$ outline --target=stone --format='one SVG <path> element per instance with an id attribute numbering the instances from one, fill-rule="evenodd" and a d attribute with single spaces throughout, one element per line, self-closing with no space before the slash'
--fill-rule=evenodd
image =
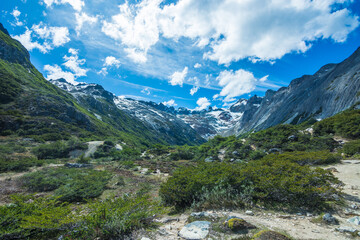
<path id="1" fill-rule="evenodd" d="M 288 140 L 293 141 L 297 141 L 298 137 L 296 135 L 292 135 L 288 137 Z"/>
<path id="2" fill-rule="evenodd" d="M 337 231 L 344 233 L 355 233 L 357 230 L 353 228 L 344 226 L 342 227 L 336 228 Z"/>
<path id="3" fill-rule="evenodd" d="M 184 226 L 180 232 L 179 231 L 179 236 L 185 239 L 190 240 L 200 240 L 206 238 L 206 237 L 209 233 L 209 228 L 210 230 L 211 223 L 207 221 L 195 221 Z"/>
<path id="4" fill-rule="evenodd" d="M 360 217 L 358 216 L 354 216 L 356 217 L 353 217 L 346 220 L 351 223 L 356 225 L 360 225 Z"/>
<path id="5" fill-rule="evenodd" d="M 322 218 L 326 223 L 331 224 L 337 224 L 338 221 L 337 221 L 335 217 L 334 217 L 329 213 L 325 213 L 327 214 L 324 214 Z"/>
<path id="6" fill-rule="evenodd" d="M 283 151 L 281 149 L 277 148 L 273 148 L 269 149 L 269 154 L 274 153 L 280 153 Z"/>
<path id="7" fill-rule="evenodd" d="M 260 233 L 255 234 L 253 238 L 251 239 L 258 240 L 272 240 L 270 239 L 279 240 L 291 240 L 288 237 L 280 233 L 273 231 L 269 230 L 265 230 L 263 231 L 258 232 Z"/>
<path id="8" fill-rule="evenodd" d="M 151 240 L 151 239 L 146 237 L 142 237 L 141 240 Z"/>
<path id="9" fill-rule="evenodd" d="M 209 157 L 205 159 L 206 160 L 204 161 L 209 163 L 210 162 L 214 162 L 214 161 L 213 157 Z"/>
<path id="10" fill-rule="evenodd" d="M 91 164 L 87 164 L 73 163 L 67 163 L 66 162 L 65 167 L 72 168 L 85 168 L 92 167 L 92 166 Z"/>
<path id="11" fill-rule="evenodd" d="M 240 218 L 235 218 L 233 216 L 229 218 L 224 222 L 224 227 L 231 230 L 236 232 L 237 231 L 252 229 L 253 229 L 257 228 L 253 225 L 247 222 L 244 219 Z"/>
<path id="12" fill-rule="evenodd" d="M 313 214 L 311 213 L 306 213 L 306 216 L 309 217 L 313 217 Z"/>
<path id="13" fill-rule="evenodd" d="M 216 218 L 219 216 L 215 213 L 203 212 L 194 212 L 189 215 L 195 218 L 204 218 L 202 217 L 209 218 Z"/>
<path id="14" fill-rule="evenodd" d="M 244 213 L 247 215 L 253 216 L 254 215 L 253 211 L 252 211 L 249 210 Z"/>

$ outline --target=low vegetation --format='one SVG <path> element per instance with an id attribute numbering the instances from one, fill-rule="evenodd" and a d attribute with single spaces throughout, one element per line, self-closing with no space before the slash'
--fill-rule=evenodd
<path id="1" fill-rule="evenodd" d="M 43 192 L 54 191 L 54 195 L 59 196 L 59 200 L 65 202 L 79 202 L 100 196 L 105 189 L 108 182 L 111 176 L 108 172 L 89 169 L 81 169 L 55 168 L 49 168 L 37 172 L 31 173 L 21 177 L 20 181 L 24 187 L 25 187 L 31 192 Z"/>
<path id="2" fill-rule="evenodd" d="M 206 202 L 213 201 L 213 197 L 205 197 L 208 196 L 216 196 L 215 190 L 220 194 L 230 196 L 230 200 L 234 200 L 238 201 L 237 205 L 246 204 L 250 202 L 257 204 L 261 204 L 277 206 L 292 207 L 323 208 L 326 204 L 326 201 L 331 199 L 331 194 L 338 193 L 338 189 L 334 188 L 332 185 L 338 183 L 337 179 L 329 172 L 319 168 L 313 170 L 306 166 L 300 166 L 299 164 L 284 160 L 260 160 L 250 162 L 247 164 L 237 164 L 215 163 L 201 164 L 195 167 L 186 167 L 178 169 L 160 188 L 160 195 L 166 205 L 173 206 L 178 209 L 184 209 L 200 201 Z M 218 208 L 227 207 L 220 204 Z"/>

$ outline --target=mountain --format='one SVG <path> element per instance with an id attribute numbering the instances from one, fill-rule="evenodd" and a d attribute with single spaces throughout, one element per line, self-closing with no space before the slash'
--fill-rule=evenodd
<path id="1" fill-rule="evenodd" d="M 359 104 L 360 98 L 360 47 L 349 58 L 338 64 L 328 64 L 324 66 L 313 75 L 305 75 L 292 81 L 288 87 L 281 87 L 278 91 L 268 90 L 263 98 L 255 96 L 249 99 L 247 103 L 256 102 L 250 106 L 247 104 L 243 107 L 237 108 L 236 104 L 229 109 L 235 109 L 243 113 L 243 115 L 234 127 L 223 133 L 225 135 L 239 134 L 253 130 L 257 131 L 283 123 L 299 124 L 310 118 L 323 119 L 334 115 L 339 112 Z"/>
<path id="2" fill-rule="evenodd" d="M 180 145 L 185 144 L 191 144 L 191 145 L 204 142 L 204 139 L 192 128 L 174 115 L 170 110 L 166 111 L 154 107 L 151 103 L 118 97 L 104 89 L 101 85 L 81 83 L 76 85 L 69 83 L 63 79 L 59 79 L 55 80 L 50 80 L 51 83 L 68 92 L 75 97 L 80 104 L 88 107 L 99 120 L 108 122 L 114 126 L 121 127 L 114 118 L 114 113 L 119 112 L 124 113 L 130 117 L 139 121 L 149 129 L 157 136 L 161 136 L 167 143 Z"/>
<path id="3" fill-rule="evenodd" d="M 161 134 L 156 130 L 116 106 L 113 100 L 114 95 L 104 90 L 101 86 L 92 84 L 88 85 L 82 84 L 75 86 L 69 86 L 65 80 L 59 80 L 62 84 L 73 88 L 65 91 L 46 80 L 42 75 L 31 63 L 28 51 L 17 41 L 11 38 L 8 32 L 0 24 L 0 135 L 6 135 L 15 133 L 21 136 L 33 137 L 39 140 L 49 140 L 66 139 L 73 135 L 84 138 L 91 138 L 104 139 L 108 137 L 115 137 L 126 143 L 138 145 L 150 145 L 155 143 L 172 144 L 196 144 L 204 141 L 194 130 L 189 127 L 181 125 L 169 124 L 169 134 Z"/>

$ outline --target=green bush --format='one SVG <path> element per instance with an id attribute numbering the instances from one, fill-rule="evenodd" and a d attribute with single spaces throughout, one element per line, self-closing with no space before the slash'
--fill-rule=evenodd
<path id="1" fill-rule="evenodd" d="M 10 204 L 0 206 L 0 239 L 51 239 L 56 237 L 66 229 L 70 229 L 70 226 L 76 222 L 76 216 L 72 211 L 69 205 L 65 203 L 60 203 L 57 198 L 48 197 L 44 198 L 38 198 L 32 195 L 11 195 L 12 203 Z"/>
<path id="2" fill-rule="evenodd" d="M 281 154 L 272 154 L 268 155 L 263 158 L 265 160 L 273 161 L 280 160 L 287 160 L 289 161 L 298 163 L 300 165 L 316 165 L 331 164 L 340 162 L 341 156 L 338 154 L 334 154 L 327 151 L 308 152 L 296 151 L 294 152 L 288 152 Z"/>
<path id="3" fill-rule="evenodd" d="M 244 203 L 251 200 L 269 205 L 280 205 L 296 207 L 321 208 L 325 205 L 325 201 L 334 193 L 337 193 L 337 189 L 331 186 L 339 181 L 329 172 L 321 169 L 312 170 L 307 166 L 301 166 L 293 162 L 282 160 L 273 161 L 263 160 L 257 161 L 252 161 L 247 164 L 235 164 L 217 163 L 201 164 L 195 167 L 184 167 L 177 170 L 174 173 L 166 182 L 161 185 L 159 194 L 166 205 L 173 206 L 178 209 L 185 208 L 207 199 L 206 194 L 208 195 L 217 188 L 227 189 L 231 192 L 222 193 L 222 195 L 235 196 L 240 195 L 239 201 Z M 220 208 L 224 206 L 217 206 Z"/>
<path id="4" fill-rule="evenodd" d="M 43 160 L 39 160 L 35 157 L 27 156 L 19 156 L 15 158 L 12 157 L 0 156 L 0 173 L 12 171 L 18 172 L 23 171 L 27 171 L 30 167 L 37 166 L 41 166 L 45 163 L 44 162 Z"/>
<path id="5" fill-rule="evenodd" d="M 318 135 L 322 135 L 333 134 L 347 138 L 354 139 L 358 139 L 360 136 L 360 110 L 346 110 L 329 118 L 323 120 L 319 122 L 314 125 L 314 134 Z"/>
<path id="6" fill-rule="evenodd" d="M 87 144 L 81 142 L 77 139 L 72 137 L 69 141 L 65 141 L 61 140 L 48 144 L 43 144 L 39 146 L 34 148 L 32 151 L 39 159 L 48 159 L 65 158 L 69 157 L 69 153 L 74 150 L 78 149 L 83 150 L 87 149 Z"/>
<path id="7" fill-rule="evenodd" d="M 138 195 L 136 196 L 126 196 L 119 198 L 106 200 L 102 202 L 93 202 L 88 205 L 88 214 L 83 216 L 83 223 L 78 233 L 74 233 L 73 237 L 83 239 L 122 239 L 136 229 L 147 228 L 153 225 L 152 221 L 156 215 L 164 213 L 158 202 L 154 202 L 146 195 L 142 196 Z"/>
<path id="8" fill-rule="evenodd" d="M 352 156 L 356 154 L 360 154 L 360 140 L 356 140 L 354 141 L 348 142 L 344 144 L 343 148 L 343 152 L 348 156 Z"/>
<path id="9" fill-rule="evenodd" d="M 90 169 L 70 169 L 64 168 L 50 169 L 51 168 L 34 173 L 30 173 L 20 178 L 20 180 L 27 189 L 32 192 L 43 192 L 55 190 L 54 195 L 59 196 L 59 200 L 69 202 L 80 202 L 90 198 L 94 198 L 100 196 L 105 189 L 108 182 L 111 177 L 109 173 L 102 171 L 98 171 Z"/>

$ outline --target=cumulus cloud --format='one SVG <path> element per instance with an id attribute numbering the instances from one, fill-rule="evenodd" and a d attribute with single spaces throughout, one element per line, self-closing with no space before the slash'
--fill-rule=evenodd
<path id="1" fill-rule="evenodd" d="M 185 67 L 182 72 L 177 72 L 173 73 L 170 77 L 169 83 L 173 86 L 174 86 L 178 85 L 182 87 L 185 79 L 188 73 L 188 67 Z"/>
<path id="2" fill-rule="evenodd" d="M 69 4 L 73 7 L 73 9 L 77 11 L 81 11 L 84 6 L 85 6 L 85 2 L 81 0 L 43 0 L 44 4 L 45 2 L 46 7 L 51 7 L 52 5 Z"/>
<path id="3" fill-rule="evenodd" d="M 173 107 L 177 106 L 177 105 L 173 99 L 171 99 L 171 100 L 163 102 L 162 103 L 163 105 L 168 106 L 173 106 Z"/>
<path id="4" fill-rule="evenodd" d="M 120 13 L 112 17 L 111 21 L 103 21 L 102 31 L 107 35 L 112 38 L 119 41 L 126 46 L 125 50 L 130 58 L 136 62 L 142 63 L 147 61 L 146 55 L 151 46 L 152 46 L 158 42 L 159 38 L 158 17 L 161 11 L 159 5 L 163 0 L 145 0 L 131 7 L 127 1 L 123 4 L 119 6 L 120 10 Z"/>
<path id="5" fill-rule="evenodd" d="M 100 74 L 101 74 L 105 76 L 108 74 L 108 69 L 112 67 L 114 67 L 119 68 L 121 64 L 119 60 L 112 56 L 109 56 L 104 59 L 104 61 L 103 68 L 97 73 Z"/>
<path id="6" fill-rule="evenodd" d="M 190 90 L 190 94 L 193 96 L 199 89 L 199 87 L 197 86 L 192 86 L 194 87 Z"/>
<path id="7" fill-rule="evenodd" d="M 350 32 L 359 26 L 359 18 L 343 6 L 352 0 L 315 0 L 311 1 L 285 0 L 264 1 L 262 0 L 242 1 L 226 0 L 222 1 L 212 0 L 180 0 L 169 5 L 164 5 L 161 0 L 145 0 L 132 6 L 128 1 L 120 6 L 120 13 L 112 17 L 111 21 L 104 21 L 102 30 L 107 35 L 124 45 L 130 53 L 140 55 L 142 61 L 146 61 L 146 55 L 149 49 L 158 42 L 160 36 L 171 39 L 177 40 L 184 36 L 193 40 L 200 49 L 208 45 L 211 50 L 204 54 L 204 58 L 216 61 L 220 64 L 229 64 L 234 61 L 247 58 L 253 61 L 273 61 L 281 58 L 286 54 L 293 52 L 305 52 L 311 47 L 311 43 L 320 39 L 331 39 L 336 42 L 344 42 Z"/>
<path id="8" fill-rule="evenodd" d="M 75 13 L 76 23 L 76 27 L 75 29 L 77 33 L 77 35 L 80 35 L 80 32 L 82 28 L 85 23 L 93 24 L 97 22 L 98 21 L 98 17 L 96 16 L 92 17 L 87 15 L 87 14 L 83 12 L 81 13 Z"/>
<path id="9" fill-rule="evenodd" d="M 220 94 L 214 95 L 212 99 L 216 99 L 220 97 L 224 97 L 223 102 L 231 102 L 235 100 L 234 98 L 250 92 L 256 89 L 257 84 L 262 83 L 267 80 L 268 76 L 266 76 L 260 79 L 255 78 L 251 72 L 246 71 L 242 69 L 236 71 L 230 70 L 231 71 L 226 70 L 220 73 L 216 79 L 218 82 L 219 86 L 223 87 Z"/>
<path id="10" fill-rule="evenodd" d="M 69 82 L 75 85 L 78 84 L 75 80 L 80 77 L 85 76 L 88 70 L 87 69 L 83 69 L 81 66 L 85 64 L 86 60 L 84 59 L 79 59 L 78 54 L 79 51 L 75 49 L 70 48 L 69 50 L 70 56 L 65 55 L 63 58 L 65 62 L 61 64 L 71 71 L 65 71 L 59 66 L 55 64 L 56 65 L 46 65 L 45 64 L 44 69 L 47 73 L 46 79 L 56 79 L 63 78 Z"/>
<path id="11" fill-rule="evenodd" d="M 197 103 L 198 107 L 195 108 L 196 111 L 200 111 L 205 109 L 209 107 L 211 104 L 209 100 L 205 97 L 201 97 L 203 98 L 199 98 L 196 103 Z"/>
<path id="12" fill-rule="evenodd" d="M 196 68 L 201 68 L 203 66 L 199 63 L 196 63 L 194 66 L 194 68 L 198 69 Z"/>
<path id="13" fill-rule="evenodd" d="M 16 22 L 13 24 L 14 23 L 10 23 L 14 26 L 23 26 L 24 24 L 23 22 L 19 21 L 19 17 L 21 14 L 21 13 L 16 6 L 15 8 L 10 14 L 15 18 Z"/>
<path id="14" fill-rule="evenodd" d="M 26 48 L 30 51 L 34 49 L 37 49 L 43 53 L 47 53 L 48 52 L 56 47 L 62 46 L 70 41 L 69 35 L 69 31 L 67 27 L 49 27 L 41 23 L 37 25 L 33 25 L 31 29 L 27 29 L 24 34 L 18 35 L 13 37 L 21 42 Z"/>

